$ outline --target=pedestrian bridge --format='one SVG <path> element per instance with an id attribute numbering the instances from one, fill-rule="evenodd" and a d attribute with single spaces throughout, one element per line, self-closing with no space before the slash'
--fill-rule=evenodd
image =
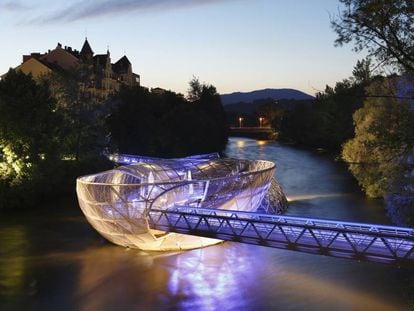
<path id="1" fill-rule="evenodd" d="M 153 229 L 225 240 L 303 252 L 342 258 L 391 264 L 402 266 L 414 266 L 414 230 L 409 228 L 360 223 L 264 214 L 201 208 L 186 206 L 178 206 L 170 209 L 151 209 L 148 216 L 149 226 Z"/>
<path id="2" fill-rule="evenodd" d="M 115 160 L 129 165 L 121 166 L 112 170 L 77 178 L 77 192 L 80 206 L 90 224 L 108 240 L 121 246 L 138 248 L 150 251 L 166 251 L 196 248 L 219 243 L 223 240 L 239 242 L 343 258 L 392 264 L 402 266 L 414 266 L 414 229 L 407 228 L 308 218 L 281 216 L 287 205 L 285 196 L 279 184 L 274 178 L 275 164 L 268 161 L 256 160 L 220 159 L 217 154 L 207 154 L 178 159 L 161 159 L 136 156 L 119 155 Z"/>

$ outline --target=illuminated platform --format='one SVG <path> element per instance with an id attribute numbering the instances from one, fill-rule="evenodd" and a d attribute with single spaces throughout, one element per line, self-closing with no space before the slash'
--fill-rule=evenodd
<path id="1" fill-rule="evenodd" d="M 218 243 L 222 240 L 166 232 L 150 229 L 149 216 L 152 209 L 166 210 L 180 206 L 191 206 L 201 209 L 213 209 L 274 214 L 281 213 L 286 207 L 287 201 L 279 184 L 274 179 L 275 164 L 268 161 L 255 160 L 219 159 L 217 153 L 178 159 L 164 159 L 122 155 L 117 155 L 113 160 L 119 163 L 132 163 L 112 170 L 78 178 L 77 183 L 77 191 L 80 207 L 93 227 L 108 240 L 119 245 L 147 250 L 171 250 L 196 248 Z"/>

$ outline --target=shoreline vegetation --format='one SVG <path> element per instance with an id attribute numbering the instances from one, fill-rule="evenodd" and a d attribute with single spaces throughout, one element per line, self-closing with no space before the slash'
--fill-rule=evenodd
<path id="1" fill-rule="evenodd" d="M 81 87 L 70 78 L 54 74 L 36 81 L 30 76 L 18 71 L 11 70 L 0 81 L 0 209 L 32 208 L 38 204 L 42 204 L 62 195 L 73 195 L 76 177 L 102 170 L 110 169 L 113 165 L 106 157 L 111 153 L 139 154 L 147 156 L 180 157 L 188 155 L 223 151 L 227 143 L 228 135 L 224 111 L 218 94 L 214 86 L 201 83 L 195 78 L 191 81 L 188 97 L 168 91 L 153 92 L 141 86 L 125 87 L 105 101 L 98 101 L 83 91 Z"/>

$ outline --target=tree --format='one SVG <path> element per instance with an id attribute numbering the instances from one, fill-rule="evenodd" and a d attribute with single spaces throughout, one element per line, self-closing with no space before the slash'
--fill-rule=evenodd
<path id="1" fill-rule="evenodd" d="M 365 49 L 380 62 L 387 64 L 398 65 L 403 71 L 414 72 L 414 2 L 411 0 L 339 0 L 344 7 L 335 18 L 331 21 L 331 25 L 338 36 L 334 43 L 338 46 L 352 42 L 355 44 L 354 49 L 360 51 Z"/>
<path id="2" fill-rule="evenodd" d="M 77 161 L 99 158 L 107 143 L 106 137 L 105 118 L 109 110 L 109 101 L 97 100 L 96 96 L 92 96 L 87 90 L 86 83 L 92 79 L 88 74 L 88 67 L 79 69 L 81 70 L 65 71 L 56 71 L 51 75 L 46 77 L 46 81 L 49 83 L 52 94 L 57 103 L 56 111 L 62 115 L 63 120 L 60 128 L 62 132 L 62 151 L 65 157 L 73 159 Z"/>
<path id="3" fill-rule="evenodd" d="M 153 93 L 142 87 L 123 88 L 120 93 L 107 121 L 110 133 L 112 148 L 121 153 L 127 153 L 161 157 L 180 157 L 193 154 L 215 152 L 224 150 L 228 137 L 224 111 L 221 102 L 220 97 L 214 86 L 198 83 L 189 84 L 192 91 L 191 102 L 185 99 L 182 95 L 167 91 L 160 93 Z"/>
<path id="4" fill-rule="evenodd" d="M 356 84 L 360 84 L 369 82 L 372 77 L 371 66 L 371 59 L 367 58 L 366 59 L 358 60 L 356 65 L 354 67 L 352 72 L 354 80 Z"/>
<path id="5" fill-rule="evenodd" d="M 256 118 L 264 118 L 264 124 L 269 125 L 270 125 L 278 132 L 280 131 L 282 119 L 283 119 L 284 109 L 278 105 L 278 104 L 275 100 L 271 99 L 264 101 L 258 108 L 257 114 Z"/>
<path id="6" fill-rule="evenodd" d="M 292 139 L 299 143 L 313 147 L 320 147 L 335 151 L 339 151 L 343 143 L 354 136 L 354 126 L 352 116 L 354 112 L 362 106 L 364 94 L 364 87 L 368 82 L 360 82 L 357 77 L 352 77 L 336 83 L 335 87 L 326 86 L 325 91 L 318 93 L 313 103 L 309 105 L 299 105 L 293 110 L 286 112 L 282 120 L 281 129 L 281 138 Z"/>
<path id="7" fill-rule="evenodd" d="M 31 201 L 33 192 L 38 190 L 47 191 L 53 181 L 52 177 L 48 180 L 48 172 L 52 172 L 59 157 L 59 126 L 62 118 L 56 112 L 55 102 L 50 93 L 47 83 L 37 84 L 31 77 L 11 69 L 0 82 L 0 181 L 2 190 L 0 196 L 0 206 L 6 204 L 6 198 L 10 199 L 10 194 L 17 189 L 22 192 L 14 196 L 14 198 L 20 197 L 18 201 Z M 14 201 L 9 200 L 7 204 L 12 206 Z"/>
<path id="8" fill-rule="evenodd" d="M 368 95 L 375 94 L 379 97 L 368 97 L 365 101 L 363 107 L 355 112 L 354 116 L 355 130 L 355 137 L 344 144 L 342 154 L 345 161 L 349 162 L 350 169 L 368 196 L 373 197 L 380 197 L 386 194 L 394 180 L 399 179 L 403 171 L 401 162 L 405 155 L 411 151 L 414 145 L 414 114 L 407 101 L 397 99 L 395 95 L 398 91 L 398 77 L 386 78 L 373 82 L 367 89 Z"/>
<path id="9" fill-rule="evenodd" d="M 200 98 L 203 91 L 203 87 L 206 85 L 202 85 L 197 77 L 193 76 L 194 77 L 190 80 L 189 85 L 188 93 L 187 97 L 190 102 L 192 102 L 196 101 Z"/>
<path id="10" fill-rule="evenodd" d="M 221 100 L 220 96 L 214 86 L 209 84 L 199 82 L 198 78 L 194 78 L 189 82 L 190 88 L 188 97 L 194 106 L 196 115 L 192 118 L 196 120 L 202 119 L 202 122 L 195 123 L 194 129 L 198 129 L 199 136 L 194 143 L 198 145 L 198 149 L 201 153 L 224 150 L 228 139 L 228 129 L 226 119 L 226 115 Z"/>

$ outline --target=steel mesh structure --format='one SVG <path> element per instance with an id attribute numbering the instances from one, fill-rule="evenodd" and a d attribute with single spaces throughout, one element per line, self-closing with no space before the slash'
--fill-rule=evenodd
<path id="1" fill-rule="evenodd" d="M 200 209 L 193 207 L 181 207 L 165 210 L 151 209 L 149 219 L 150 227 L 159 229 L 226 240 L 290 250 L 342 258 L 383 263 L 410 267 L 414 267 L 414 230 L 409 228 L 334 220 L 306 218 L 213 209 Z"/>
<path id="2" fill-rule="evenodd" d="M 78 178 L 77 183 L 77 193 L 80 206 L 91 225 L 107 239 L 116 244 L 129 247 L 135 247 L 146 250 L 165 250 L 188 249 L 210 245 L 220 242 L 220 240 L 165 232 L 151 229 L 148 222 L 149 214 L 152 209 L 165 210 L 182 206 L 204 209 L 214 209 L 253 212 L 279 213 L 286 208 L 286 198 L 277 182 L 273 178 L 275 167 L 273 162 L 230 159 L 220 159 L 216 154 L 178 159 L 164 159 L 133 156 L 128 156 L 131 164 L 108 171 Z M 124 154 L 122 160 L 126 159 Z"/>

